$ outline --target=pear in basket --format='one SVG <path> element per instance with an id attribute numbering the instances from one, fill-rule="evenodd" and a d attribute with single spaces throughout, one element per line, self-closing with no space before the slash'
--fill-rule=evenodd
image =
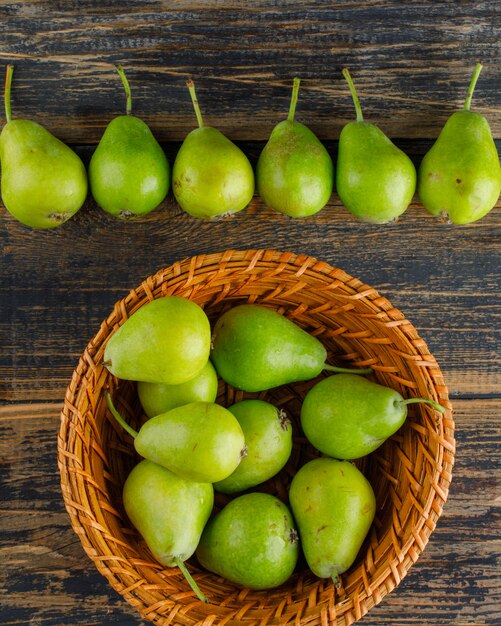
<path id="1" fill-rule="evenodd" d="M 163 565 L 169 567 L 179 567 L 199 599 L 207 603 L 207 599 L 199 589 L 186 567 L 184 563 L 195 551 L 203 529 L 212 511 L 214 496 L 212 485 L 183 479 L 162 466 L 144 459 L 134 467 L 126 479 L 123 489 L 123 501 L 126 512 L 130 520 L 142 536 L 155 558 Z"/>
<path id="2" fill-rule="evenodd" d="M 441 405 L 431 399 L 413 397 L 405 400 L 396 390 L 361 377 L 349 374 L 338 374 L 323 379 L 307 392 L 301 408 L 301 423 L 304 433 L 312 445 L 326 455 L 339 459 L 356 459 L 368 455 L 380 446 L 403 425 L 406 419 L 409 404 L 424 403 L 443 414 L 445 410 Z"/>
<path id="3" fill-rule="evenodd" d="M 176 384 L 184 383 L 197 375 L 207 363 L 209 357 L 211 336 L 210 323 L 202 308 L 194 302 L 178 296 L 164 296 L 147 303 L 135 311 L 110 337 L 105 348 L 103 364 L 110 372 L 119 378 L 128 380 Z"/>
<path id="4" fill-rule="evenodd" d="M 327 351 L 319 340 L 276 311 L 259 304 L 243 304 L 231 308 L 220 316 L 215 325 L 212 336 L 212 344 L 211 359 L 222 379 L 237 388 L 249 392 L 259 392 L 285 384 L 313 379 L 324 370 L 339 372 L 354 372 L 358 374 L 366 374 L 372 372 L 370 368 L 351 370 L 326 364 Z"/>
<path id="5" fill-rule="evenodd" d="M 331 578 L 335 584 L 339 586 L 339 576 L 353 564 L 374 519 L 376 507 L 375 495 L 369 482 L 353 463 L 322 457 L 308 462 L 299 469 L 293 478 L 289 492 L 290 505 L 298 527 L 300 539 L 304 554 L 309 567 L 314 574 L 322 578 Z"/>

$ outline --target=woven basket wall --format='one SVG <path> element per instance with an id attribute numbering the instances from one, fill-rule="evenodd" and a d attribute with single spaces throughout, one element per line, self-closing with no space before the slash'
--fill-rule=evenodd
<path id="1" fill-rule="evenodd" d="M 64 502 L 85 551 L 108 581 L 144 618 L 160 625 L 245 625 L 347 626 L 358 620 L 396 588 L 425 547 L 447 500 L 454 457 L 454 425 L 446 386 L 437 363 L 410 322 L 374 289 L 342 271 L 314 258 L 273 251 L 250 250 L 198 256 L 176 263 L 152 276 L 118 302 L 81 357 L 68 388 L 62 412 L 58 444 L 58 458 Z M 203 570 L 192 557 L 187 564 L 202 591 L 211 599 L 209 605 L 198 601 L 177 568 L 164 568 L 155 561 L 122 510 L 121 489 L 127 475 L 137 461 L 131 438 L 118 427 L 106 408 L 104 391 L 109 388 L 120 411 L 136 429 L 143 418 L 133 383 L 116 380 L 102 365 L 105 344 L 113 332 L 144 303 L 165 295 L 180 295 L 201 304 L 212 323 L 226 309 L 241 302 L 256 302 L 274 308 L 323 341 L 329 353 L 329 364 L 373 367 L 372 380 L 395 388 L 405 397 L 417 396 L 434 398 L 447 409 L 443 416 L 427 405 L 410 405 L 407 423 L 378 450 L 358 463 L 374 487 L 377 501 L 376 519 L 353 567 L 342 576 L 342 587 L 336 590 L 330 580 L 317 579 L 302 562 L 290 580 L 278 589 L 260 592 L 243 589 Z M 291 459 L 279 475 L 261 487 L 286 501 L 291 478 L 300 465 L 318 454 L 305 441 L 298 422 L 302 398 L 313 382 L 280 387 L 257 395 L 285 409 L 293 422 L 295 437 Z M 252 394 L 243 394 L 220 382 L 218 401 L 226 406 Z M 218 495 L 215 506 L 223 505 L 225 496 Z"/>

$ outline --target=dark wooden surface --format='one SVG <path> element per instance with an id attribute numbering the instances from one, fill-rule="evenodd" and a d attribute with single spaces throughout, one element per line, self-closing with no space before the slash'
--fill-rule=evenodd
<path id="1" fill-rule="evenodd" d="M 397 223 L 385 226 L 365 225 L 349 215 L 334 194 L 327 208 L 312 218 L 294 221 L 264 208 L 257 197 L 242 214 L 213 222 L 198 221 L 182 213 L 170 197 L 156 212 L 135 223 L 122 223 L 104 214 L 90 199 L 72 220 L 54 231 L 32 232 L 0 209 L 0 623 L 11 626 L 138 625 L 143 622 L 97 572 L 70 526 L 60 493 L 56 459 L 56 442 L 62 398 L 79 355 L 115 302 L 148 275 L 181 258 L 206 252 L 261 247 L 314 255 L 373 285 L 413 322 L 443 369 L 455 408 L 457 453 L 449 501 L 425 552 L 398 588 L 364 618 L 363 625 L 479 626 L 501 622 L 499 523 L 500 482 L 499 459 L 501 403 L 499 365 L 501 203 L 482 221 L 464 228 L 443 224 L 429 217 L 417 199 Z M 488 117 L 496 140 L 501 140 L 500 3 L 496 2 L 244 2 L 217 0 L 154 2 L 0 2 L 0 64 L 16 63 L 12 103 L 14 116 L 36 119 L 73 146 L 87 161 L 107 122 L 124 108 L 124 97 L 112 64 L 123 63 L 132 85 L 135 113 L 149 122 L 171 158 L 195 121 L 184 80 L 193 76 L 207 120 L 238 140 L 254 161 L 273 125 L 285 116 L 292 76 L 303 78 L 297 118 L 316 130 L 334 154 L 340 129 L 354 114 L 340 70 L 348 64 L 356 81 L 367 119 L 376 122 L 418 162 L 450 113 L 462 103 L 475 61 L 484 63 L 473 106 Z"/>

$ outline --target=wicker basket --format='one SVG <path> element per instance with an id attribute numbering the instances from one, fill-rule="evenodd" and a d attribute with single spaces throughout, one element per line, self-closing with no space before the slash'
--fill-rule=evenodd
<path id="1" fill-rule="evenodd" d="M 157 272 L 119 301 L 83 353 L 68 388 L 62 412 L 58 444 L 58 458 L 63 496 L 73 527 L 89 557 L 111 584 L 144 618 L 158 624 L 187 625 L 276 625 L 281 624 L 346 626 L 360 619 L 398 585 L 425 547 L 446 502 L 454 457 L 454 424 L 447 389 L 437 363 L 406 317 L 373 289 L 341 270 L 310 257 L 265 250 L 250 250 L 195 256 Z M 443 416 L 426 405 L 410 405 L 408 419 L 400 431 L 359 464 L 372 484 L 377 498 L 377 517 L 354 565 L 343 576 L 339 590 L 329 580 L 316 579 L 303 562 L 285 585 L 263 592 L 246 590 L 202 569 L 193 557 L 187 564 L 202 591 L 211 599 L 208 605 L 197 600 L 178 568 L 164 568 L 153 560 L 144 542 L 128 521 L 121 504 L 121 489 L 126 476 L 137 460 L 130 437 L 118 428 L 106 408 L 104 390 L 110 388 L 120 410 L 136 428 L 143 419 L 134 384 L 114 378 L 102 365 L 104 348 L 111 334 L 137 309 L 154 298 L 174 294 L 189 298 L 203 307 L 212 323 L 227 308 L 242 302 L 257 302 L 273 307 L 322 340 L 329 353 L 331 364 L 373 367 L 373 380 L 397 389 L 402 395 L 434 398 L 447 409 Z M 287 500 L 288 485 L 296 469 L 316 453 L 303 438 L 298 421 L 301 401 L 312 382 L 281 387 L 258 395 L 284 408 L 292 419 L 295 432 L 293 452 L 286 468 L 261 488 Z M 220 383 L 218 402 L 227 405 L 248 396 Z M 224 504 L 223 496 L 217 496 L 217 506 Z"/>

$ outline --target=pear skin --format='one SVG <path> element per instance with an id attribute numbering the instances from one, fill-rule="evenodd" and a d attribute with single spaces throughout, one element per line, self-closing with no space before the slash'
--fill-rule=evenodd
<path id="1" fill-rule="evenodd" d="M 172 384 L 184 383 L 197 375 L 206 364 L 209 357 L 211 336 L 210 323 L 202 308 L 194 302 L 178 296 L 164 296 L 147 303 L 134 312 L 109 338 L 104 351 L 103 364 L 114 375 L 121 379 Z"/>
<path id="2" fill-rule="evenodd" d="M 301 544 L 305 558 L 311 571 L 320 578 L 331 578 L 337 586 L 339 579 L 339 575 L 346 571 L 354 562 L 375 517 L 376 503 L 373 489 L 363 474 L 350 462 L 323 457 L 311 461 L 302 466 L 293 477 L 289 492 L 290 505 L 298 527 Z"/>
<path id="3" fill-rule="evenodd" d="M 72 217 L 83 205 L 87 195 L 88 182 L 84 164 L 76 153 L 42 126 L 34 121 L 18 119 L 12 120 L 10 112 L 10 94 L 13 66 L 9 65 L 7 69 L 5 96 L 5 104 L 7 121 L 0 135 L 1 193 L 5 208 L 20 222 L 34 229 L 48 229 L 61 225 Z"/>
<path id="4" fill-rule="evenodd" d="M 324 454 L 339 459 L 356 459 L 368 455 L 379 447 L 404 424 L 408 413 L 407 405 L 418 402 L 428 404 L 440 412 L 444 412 L 444 408 L 433 400 L 421 398 L 404 399 L 396 390 L 353 374 L 337 374 L 323 379 L 314 385 L 305 396 L 301 409 L 301 424 L 305 435 L 312 445 Z"/>
<path id="5" fill-rule="evenodd" d="M 123 492 L 124 505 L 128 516 L 145 540 L 156 559 L 165 566 L 173 567 L 177 564 L 174 557 L 179 557 L 183 562 L 191 557 L 195 550 L 202 531 L 212 511 L 213 501 L 213 490 L 212 485 L 184 479 L 165 468 L 149 460 L 142 460 L 131 471 L 124 485 Z"/>
<path id="6" fill-rule="evenodd" d="M 183 383 L 175 385 L 138 381 L 137 386 L 138 396 L 146 415 L 150 418 L 180 406 L 198 401 L 215 402 L 218 391 L 218 380 L 216 372 L 212 362 L 208 361 L 202 369 L 195 377 Z"/>
<path id="7" fill-rule="evenodd" d="M 109 393 L 106 393 L 106 400 L 110 411 L 118 423 L 133 437 L 135 450 L 143 457 L 164 467 L 184 479 L 212 483 L 224 479 L 232 473 L 246 454 L 244 435 L 239 423 L 231 412 L 218 404 L 205 402 L 197 402 L 177 407 L 146 421 L 137 433 L 126 421 L 116 409 Z"/>
<path id="8" fill-rule="evenodd" d="M 254 172 L 248 159 L 241 149 L 216 128 L 204 125 L 192 81 L 187 81 L 197 117 L 199 126 L 188 134 L 180 147 L 173 166 L 172 179 L 173 193 L 178 203 L 185 212 L 197 218 L 213 218 L 231 214 L 241 211 L 248 205 L 254 194 Z"/>
<path id="9" fill-rule="evenodd" d="M 224 479 L 234 472 L 246 454 L 245 437 L 239 422 L 229 410 L 217 404 L 208 402 L 195 402 L 175 408 L 154 417 L 145 422 L 134 441 L 135 450 L 143 457 L 158 463 L 184 478 L 201 482 L 213 483 Z"/>
<path id="10" fill-rule="evenodd" d="M 203 532 L 195 553 L 201 565 L 210 571 L 220 575 L 237 584 L 254 590 L 274 588 L 286 582 L 293 572 L 298 559 L 299 547 L 295 525 L 288 506 L 271 494 L 253 492 L 236 497 L 208 522 Z"/>
<path id="11" fill-rule="evenodd" d="M 89 163 L 89 179 L 91 192 L 97 204 L 108 213 L 122 219 L 130 219 L 147 214 L 159 206 L 168 193 L 170 182 L 170 165 L 164 152 L 146 123 L 138 117 L 131 115 L 131 94 L 129 84 L 122 68 L 118 65 L 117 70 L 123 82 L 127 97 L 127 114 L 115 117 L 108 125 Z"/>
<path id="12" fill-rule="evenodd" d="M 411 159 L 388 138 L 376 125 L 365 122 L 355 89 L 348 70 L 344 68 L 343 73 L 350 87 L 357 115 L 356 121 L 348 123 L 342 130 L 339 139 L 336 169 L 336 187 L 338 195 L 346 208 L 358 218 L 369 223 L 382 224 L 395 220 L 406 211 L 413 197 L 416 187 L 416 169 Z"/>
<path id="13" fill-rule="evenodd" d="M 276 311 L 258 304 L 241 304 L 230 309 L 221 315 L 214 326 L 212 337 L 211 359 L 220 377 L 226 382 L 239 389 L 250 392 L 262 391 L 285 384 L 308 380 L 316 377 L 325 369 L 333 371 L 349 371 L 344 368 L 340 368 L 326 364 L 327 351 L 319 340 Z M 348 370 L 359 374 L 370 373 L 370 369 Z"/>
<path id="14" fill-rule="evenodd" d="M 215 490 L 223 493 L 230 494 L 239 492 L 255 486 L 273 477 L 284 467 L 290 456 L 292 449 L 292 425 L 284 411 L 263 400 L 257 399 L 246 399 L 232 405 L 227 409 L 236 417 L 243 431 L 247 452 L 245 456 L 236 468 L 227 478 L 214 484 Z"/>
<path id="15" fill-rule="evenodd" d="M 418 194 L 424 206 L 432 215 L 442 217 L 456 224 L 468 224 L 483 218 L 495 205 L 501 192 L 501 168 L 497 151 L 487 119 L 479 113 L 470 110 L 471 97 L 482 66 L 477 64 L 468 92 L 463 110 L 454 112 L 447 120 L 436 141 L 424 157 L 420 165 L 418 177 Z"/>
<path id="16" fill-rule="evenodd" d="M 212 485 L 183 479 L 166 469 L 148 460 L 143 460 L 138 463 L 128 475 L 123 488 L 123 501 L 125 510 L 131 522 L 142 536 L 154 557 L 165 567 L 179 567 L 195 593 L 202 602 L 207 602 L 207 599 L 201 592 L 183 562 L 191 557 L 195 551 L 204 527 L 212 512 L 214 494 Z"/>
<path id="17" fill-rule="evenodd" d="M 295 78 L 293 92 L 288 118 L 276 125 L 259 157 L 256 169 L 257 190 L 266 205 L 273 209 L 292 217 L 307 217 L 320 211 L 327 203 L 332 193 L 334 172 L 332 160 L 326 149 L 314 133 L 305 125 L 295 121 L 294 117 L 299 87 L 299 79 Z"/>

